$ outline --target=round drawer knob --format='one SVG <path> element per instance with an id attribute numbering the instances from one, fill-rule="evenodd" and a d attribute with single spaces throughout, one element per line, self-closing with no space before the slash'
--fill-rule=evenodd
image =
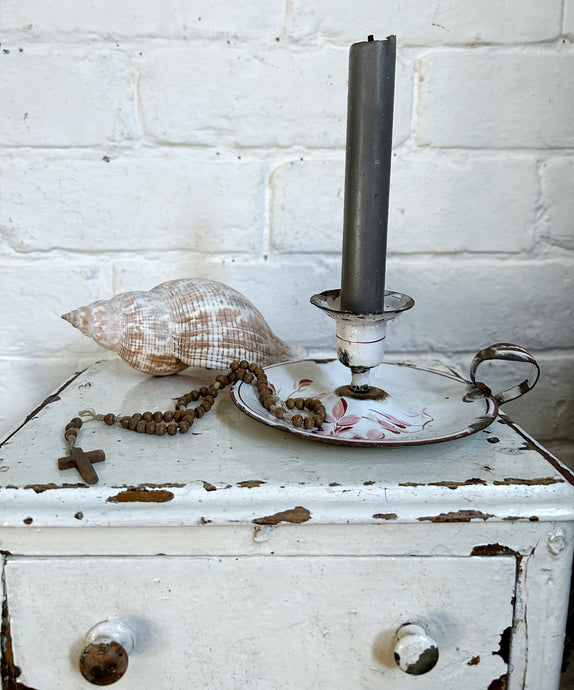
<path id="1" fill-rule="evenodd" d="M 80 670 L 84 678 L 92 684 L 101 686 L 113 684 L 125 674 L 128 666 L 129 654 L 135 646 L 135 634 L 129 625 L 122 621 L 103 621 L 90 629 L 85 638 L 85 646 L 80 656 L 79 663 Z"/>
<path id="2" fill-rule="evenodd" d="M 394 656 L 396 662 L 400 669 L 406 673 L 414 675 L 420 675 L 428 672 L 433 669 L 438 660 L 439 654 L 437 643 L 430 637 L 422 626 L 410 623 L 401 626 L 397 632 Z"/>

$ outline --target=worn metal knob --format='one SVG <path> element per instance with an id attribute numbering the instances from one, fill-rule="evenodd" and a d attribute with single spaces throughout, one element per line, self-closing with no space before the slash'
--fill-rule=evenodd
<path id="1" fill-rule="evenodd" d="M 99 623 L 89 630 L 85 638 L 85 646 L 80 656 L 79 667 L 84 678 L 92 684 L 101 686 L 113 684 L 121 678 L 127 670 L 130 652 L 134 649 L 136 641 L 135 633 L 128 624 L 120 620 L 112 620 Z"/>
<path id="2" fill-rule="evenodd" d="M 422 626 L 415 624 L 409 623 L 400 627 L 397 632 L 394 653 L 395 660 L 400 669 L 406 673 L 414 675 L 421 675 L 428 672 L 433 669 L 437 662 L 439 657 L 439 652 L 437 643 L 430 637 Z"/>

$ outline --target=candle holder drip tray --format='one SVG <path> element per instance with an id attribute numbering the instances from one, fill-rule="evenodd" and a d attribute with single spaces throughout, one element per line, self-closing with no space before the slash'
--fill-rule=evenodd
<path id="1" fill-rule="evenodd" d="M 468 380 L 460 376 L 400 362 L 384 362 L 370 369 L 370 386 L 381 394 L 358 396 L 348 389 L 349 369 L 338 360 L 307 360 L 275 364 L 266 368 L 269 380 L 276 394 L 283 399 L 291 397 L 318 398 L 326 408 L 327 414 L 324 424 L 318 429 L 306 429 L 277 418 L 262 406 L 253 387 L 239 381 L 232 389 L 231 396 L 237 406 L 245 413 L 261 423 L 313 440 L 356 446 L 388 446 L 411 445 L 440 442 L 467 436 L 487 427 L 495 420 L 501 404 L 524 394 L 534 386 L 539 376 L 539 366 L 527 351 L 516 345 L 501 343 L 479 351 L 472 361 Z M 530 363 L 530 375 L 519 384 L 496 394 L 475 378 L 479 365 L 486 360 L 507 360 Z"/>

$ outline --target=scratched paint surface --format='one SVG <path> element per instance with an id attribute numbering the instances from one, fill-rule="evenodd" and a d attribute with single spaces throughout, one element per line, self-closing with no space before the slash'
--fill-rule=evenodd
<path id="1" fill-rule="evenodd" d="M 104 449 L 107 459 L 95 466 L 100 482 L 89 489 L 74 469 L 59 471 L 56 460 L 65 453 L 62 431 L 66 423 L 82 409 L 90 407 L 99 412 L 127 413 L 170 409 L 174 398 L 212 379 L 214 373 L 196 370 L 175 377 L 149 377 L 132 370 L 119 361 L 99 362 L 75 379 L 0 447 L 0 502 L 15 508 L 5 514 L 5 524 L 37 526 L 92 524 L 161 524 L 167 518 L 185 524 L 253 521 L 301 506 L 310 513 L 309 522 L 382 522 L 384 514 L 399 522 L 440 519 L 465 521 L 474 510 L 475 519 L 521 520 L 568 517 L 572 502 L 569 475 L 550 462 L 546 454 L 500 419 L 472 436 L 443 443 L 407 448 L 348 448 L 308 441 L 258 423 L 240 412 L 230 400 L 227 390 L 221 393 L 213 410 L 184 435 L 155 437 L 93 422 L 84 424 L 76 444 L 85 450 Z M 528 507 L 534 491 L 540 500 L 537 516 Z M 141 505 L 154 508 L 142 514 Z M 261 511 L 261 504 L 268 504 L 268 511 Z"/>
<path id="2" fill-rule="evenodd" d="M 82 681 L 72 661 L 81 652 L 83 636 L 94 624 L 109 617 L 130 621 L 140 636 L 120 688 L 186 688 L 192 675 L 194 688 L 250 688 L 254 690 L 387 687 L 402 690 L 423 687 L 427 690 L 462 687 L 472 690 L 484 690 L 493 679 L 507 672 L 506 662 L 497 652 L 502 632 L 512 624 L 515 566 L 515 558 L 286 558 L 216 558 L 8 559 L 6 574 L 16 664 L 23 670 L 19 680 L 34 688 L 92 687 Z M 393 662 L 395 629 L 414 618 L 427 625 L 439 648 L 439 664 L 424 678 L 405 675 Z M 74 591 L 73 601 L 63 607 L 59 605 L 61 591 Z M 56 647 L 42 643 L 45 637 L 59 639 Z M 487 601 L 490 615 L 479 615 Z"/>

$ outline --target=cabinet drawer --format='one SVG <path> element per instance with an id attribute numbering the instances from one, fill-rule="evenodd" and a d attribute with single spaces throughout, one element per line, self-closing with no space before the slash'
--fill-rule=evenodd
<path id="1" fill-rule="evenodd" d="M 18 557 L 6 559 L 5 579 L 14 663 L 22 670 L 18 681 L 37 690 L 94 688 L 79 674 L 78 663 L 87 630 L 104 619 L 123 619 L 136 632 L 137 644 L 129 656 L 128 670 L 114 687 L 137 690 L 197 688 L 253 690 L 340 688 L 454 690 L 462 687 L 483 690 L 508 671 L 504 653 L 499 653 L 502 633 L 512 625 L 516 561 L 511 557 L 259 557 L 47 558 Z M 398 668 L 394 659 L 396 629 L 408 622 L 420 622 L 436 642 L 440 654 L 436 666 L 423 676 L 408 675 Z"/>

